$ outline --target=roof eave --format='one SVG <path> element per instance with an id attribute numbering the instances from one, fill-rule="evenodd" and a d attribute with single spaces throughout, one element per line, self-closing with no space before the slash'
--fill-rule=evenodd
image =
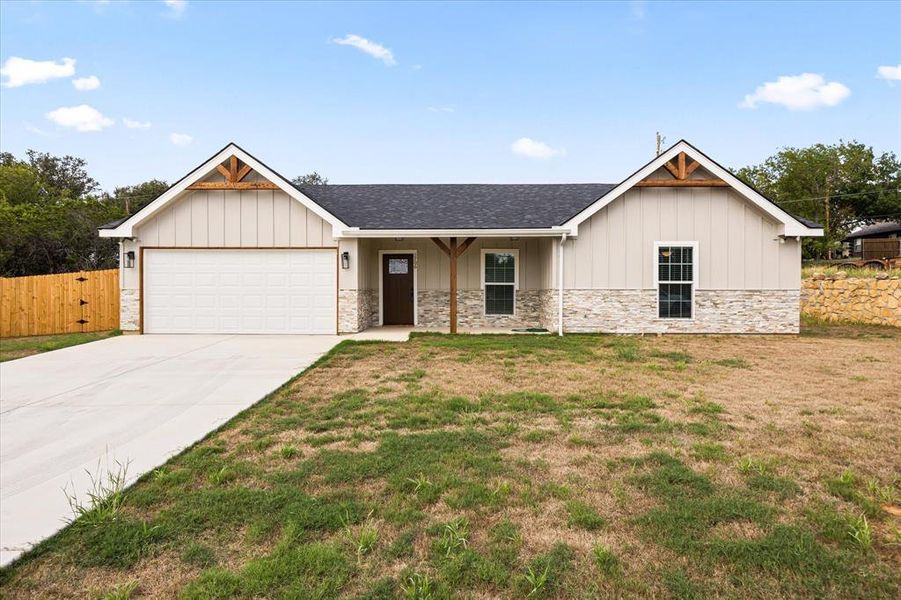
<path id="1" fill-rule="evenodd" d="M 554 226 L 543 228 L 505 228 L 483 229 L 461 228 L 419 229 L 372 229 L 348 228 L 338 232 L 340 238 L 376 238 L 393 237 L 416 238 L 447 237 L 558 237 L 564 234 L 571 235 L 572 231 L 567 227 Z"/>

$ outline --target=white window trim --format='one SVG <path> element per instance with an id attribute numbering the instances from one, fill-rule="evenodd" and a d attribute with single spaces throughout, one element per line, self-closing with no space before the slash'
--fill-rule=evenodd
<path id="1" fill-rule="evenodd" d="M 414 319 L 413 327 L 418 326 L 418 261 L 417 250 L 413 249 L 406 249 L 402 250 L 378 250 L 378 257 L 379 286 L 378 290 L 379 304 L 378 322 L 380 327 L 385 325 L 383 320 L 384 314 L 383 280 L 384 274 L 383 268 L 384 254 L 405 254 L 412 255 L 413 279 L 413 321 Z"/>
<path id="2" fill-rule="evenodd" d="M 699 264 L 698 241 L 654 241 L 654 251 L 652 257 L 653 262 L 654 286 L 656 296 L 655 303 L 655 320 L 662 321 L 694 321 L 696 317 L 696 310 L 695 295 L 699 282 Z M 658 260 L 660 247 L 688 247 L 692 248 L 692 268 L 691 295 L 691 318 L 660 317 L 660 296 L 659 265 Z"/>
<path id="3" fill-rule="evenodd" d="M 480 256 L 480 278 L 482 294 L 482 312 L 483 316 L 501 317 L 511 317 L 516 316 L 518 312 L 517 301 L 517 292 L 519 288 L 520 257 L 518 249 L 508 249 L 482 248 Z M 512 285 L 514 291 L 513 298 L 513 313 L 509 315 L 505 314 L 491 314 L 487 313 L 485 288 L 486 284 L 485 277 L 485 258 L 488 253 L 493 254 L 511 254 L 514 258 L 514 282 L 511 284 L 502 284 L 492 283 L 488 285 Z"/>

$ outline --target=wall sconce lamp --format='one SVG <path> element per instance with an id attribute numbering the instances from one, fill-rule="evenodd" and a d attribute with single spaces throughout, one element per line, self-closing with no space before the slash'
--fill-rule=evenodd
<path id="1" fill-rule="evenodd" d="M 134 268 L 135 260 L 135 251 L 127 251 L 124 256 L 125 260 L 124 268 Z"/>
<path id="2" fill-rule="evenodd" d="M 350 264 L 349 257 L 349 252 L 345 251 L 341 253 L 341 268 L 347 270 L 345 269 L 349 269 Z"/>

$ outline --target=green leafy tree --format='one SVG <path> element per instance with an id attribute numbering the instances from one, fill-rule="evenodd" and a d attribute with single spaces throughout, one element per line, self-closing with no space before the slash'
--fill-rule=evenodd
<path id="1" fill-rule="evenodd" d="M 97 234 L 97 226 L 125 215 L 122 203 L 111 197 L 89 195 L 97 189 L 97 182 L 87 174 L 85 160 L 69 156 L 61 158 L 29 150 L 26 161 L 19 160 L 9 153 L 0 153 L 0 276 L 15 276 L 42 274 L 115 267 L 119 258 L 116 240 L 100 238 Z"/>
<path id="2" fill-rule="evenodd" d="M 112 200 L 120 206 L 126 215 L 130 215 L 136 213 L 167 190 L 169 186 L 165 181 L 155 179 L 135 185 L 119 187 L 115 188 L 111 196 Z"/>
<path id="3" fill-rule="evenodd" d="M 320 174 L 316 171 L 314 171 L 305 175 L 298 176 L 291 180 L 291 183 L 296 186 L 324 185 L 328 184 L 328 179 Z"/>
<path id="4" fill-rule="evenodd" d="M 805 255 L 809 257 L 827 257 L 840 248 L 841 241 L 848 232 L 857 226 L 880 220 L 901 217 L 901 164 L 894 153 L 887 152 L 877 156 L 871 147 L 855 141 L 829 145 L 818 144 L 805 148 L 784 148 L 759 165 L 744 167 L 737 172 L 738 176 L 792 214 L 807 218 L 823 224 L 825 237 L 805 239 Z"/>

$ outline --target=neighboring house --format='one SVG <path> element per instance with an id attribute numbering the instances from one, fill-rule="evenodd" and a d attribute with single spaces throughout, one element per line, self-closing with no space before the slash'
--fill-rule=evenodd
<path id="1" fill-rule="evenodd" d="M 822 236 L 821 226 L 788 214 L 685 141 L 680 141 L 619 184 L 472 185 L 330 185 L 297 187 L 233 143 L 227 146 L 136 214 L 101 228 L 101 236 L 121 239 L 121 328 L 151 333 L 346 333 L 381 325 L 417 325 L 422 327 L 513 328 L 541 327 L 558 332 L 797 333 L 802 236 Z"/>
<path id="2" fill-rule="evenodd" d="M 876 259 L 889 258 L 901 256 L 901 222 L 880 222 L 858 228 L 847 236 L 843 241 L 847 246 L 847 256 L 865 259 Z"/>

